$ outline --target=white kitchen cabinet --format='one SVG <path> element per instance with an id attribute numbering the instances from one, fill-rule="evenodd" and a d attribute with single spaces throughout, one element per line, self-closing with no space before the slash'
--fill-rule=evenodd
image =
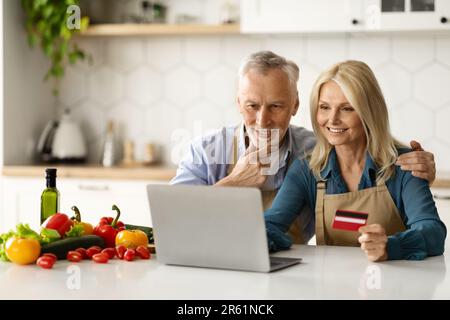
<path id="1" fill-rule="evenodd" d="M 241 5 L 241 32 L 246 33 L 302 33 L 325 32 L 408 31 L 431 31 L 450 30 L 450 0 L 316 0 L 312 1 L 302 0 L 242 0 Z"/>
<path id="2" fill-rule="evenodd" d="M 57 178 L 57 187 L 60 192 L 60 211 L 72 216 L 71 206 L 75 205 L 81 210 L 82 219 L 95 225 L 102 216 L 115 216 L 115 212 L 110 209 L 115 203 L 121 210 L 121 216 L 120 220 L 128 224 L 152 226 L 146 191 L 146 184 L 151 183 L 168 183 L 163 181 L 119 180 Z M 29 223 L 32 228 L 38 229 L 40 221 L 40 197 L 45 185 L 45 179 L 26 177 L 3 177 L 3 211 L 0 232 L 4 232 L 12 228 L 19 222 Z"/>
<path id="3" fill-rule="evenodd" d="M 361 21 L 363 17 L 363 8 L 364 2 L 360 0 L 316 0 L 312 1 L 294 0 L 241 0 L 241 32 L 246 33 L 280 33 L 303 32 L 332 32 L 355 31 L 361 30 L 362 26 Z"/>
<path id="4" fill-rule="evenodd" d="M 364 15 L 364 23 L 367 30 L 376 31 L 411 31 L 450 30 L 450 1 L 446 0 L 365 0 Z"/>

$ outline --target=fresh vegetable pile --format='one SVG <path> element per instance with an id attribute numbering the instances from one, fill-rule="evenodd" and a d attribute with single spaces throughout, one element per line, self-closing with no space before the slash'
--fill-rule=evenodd
<path id="1" fill-rule="evenodd" d="M 7 233 L 0 235 L 0 260 L 9 261 L 22 265 L 35 263 L 42 268 L 51 269 L 57 260 L 67 259 L 72 262 L 79 262 L 83 260 L 91 260 L 97 263 L 106 263 L 110 260 L 116 258 L 132 262 L 135 258 L 150 259 L 151 255 L 147 245 L 153 242 L 153 232 L 152 228 L 125 224 L 119 220 L 120 212 L 118 207 L 113 205 L 112 209 L 117 212 L 116 217 L 102 217 L 95 229 L 91 224 L 81 221 L 81 214 L 77 207 L 73 206 L 72 210 L 76 213 L 74 217 L 70 218 L 64 213 L 57 213 L 51 216 L 42 224 L 39 232 L 32 230 L 28 224 L 18 224 L 15 230 L 11 230 Z"/>
<path id="2" fill-rule="evenodd" d="M 137 258 L 146 259 L 151 259 L 151 254 L 147 247 L 141 246 L 137 247 L 136 250 L 132 249 L 127 249 L 124 245 L 120 245 L 114 248 L 103 248 L 99 246 L 92 246 L 87 249 L 82 247 L 68 251 L 65 258 L 69 261 L 77 263 L 83 260 L 91 260 L 94 262 L 103 264 L 116 257 L 121 260 L 132 261 Z M 36 264 L 41 267 L 47 269 L 51 269 L 58 259 L 57 255 L 50 253 L 45 253 L 37 259 Z"/>

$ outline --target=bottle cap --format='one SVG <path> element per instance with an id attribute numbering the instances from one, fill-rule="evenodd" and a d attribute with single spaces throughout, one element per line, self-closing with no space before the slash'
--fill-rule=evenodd
<path id="1" fill-rule="evenodd" d="M 57 169 L 55 168 L 48 168 L 47 167 L 46 172 L 47 177 L 56 177 Z"/>

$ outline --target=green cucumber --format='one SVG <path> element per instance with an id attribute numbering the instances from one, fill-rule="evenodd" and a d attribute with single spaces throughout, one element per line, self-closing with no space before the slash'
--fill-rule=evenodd
<path id="1" fill-rule="evenodd" d="M 46 244 L 41 247 L 41 254 L 48 253 L 52 253 L 56 255 L 58 259 L 62 260 L 66 259 L 68 251 L 72 251 L 79 248 L 83 248 L 87 249 L 93 246 L 98 246 L 104 249 L 105 245 L 104 241 L 101 237 L 94 235 L 86 235 L 84 236 L 76 237 L 59 240 Z"/>
<path id="2" fill-rule="evenodd" d="M 154 243 L 153 234 L 153 228 L 151 227 L 141 226 L 137 225 L 125 224 L 125 228 L 128 230 L 140 230 L 144 232 L 147 236 L 150 244 Z"/>

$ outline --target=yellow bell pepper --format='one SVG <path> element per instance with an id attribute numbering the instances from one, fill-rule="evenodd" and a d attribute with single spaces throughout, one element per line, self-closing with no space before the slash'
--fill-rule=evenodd
<path id="1" fill-rule="evenodd" d="M 116 246 L 120 245 L 124 245 L 128 250 L 128 248 L 135 249 L 139 246 L 143 246 L 147 247 L 148 245 L 148 238 L 146 234 L 142 231 L 140 230 L 122 230 L 116 235 L 115 242 Z"/>
<path id="2" fill-rule="evenodd" d="M 80 225 L 82 226 L 84 231 L 82 235 L 89 235 L 93 234 L 94 229 L 92 225 L 90 223 L 84 222 L 81 221 L 81 215 L 79 210 L 76 206 L 72 206 L 71 210 L 72 209 L 75 213 L 75 216 L 71 218 L 73 219 L 76 225 Z"/>

